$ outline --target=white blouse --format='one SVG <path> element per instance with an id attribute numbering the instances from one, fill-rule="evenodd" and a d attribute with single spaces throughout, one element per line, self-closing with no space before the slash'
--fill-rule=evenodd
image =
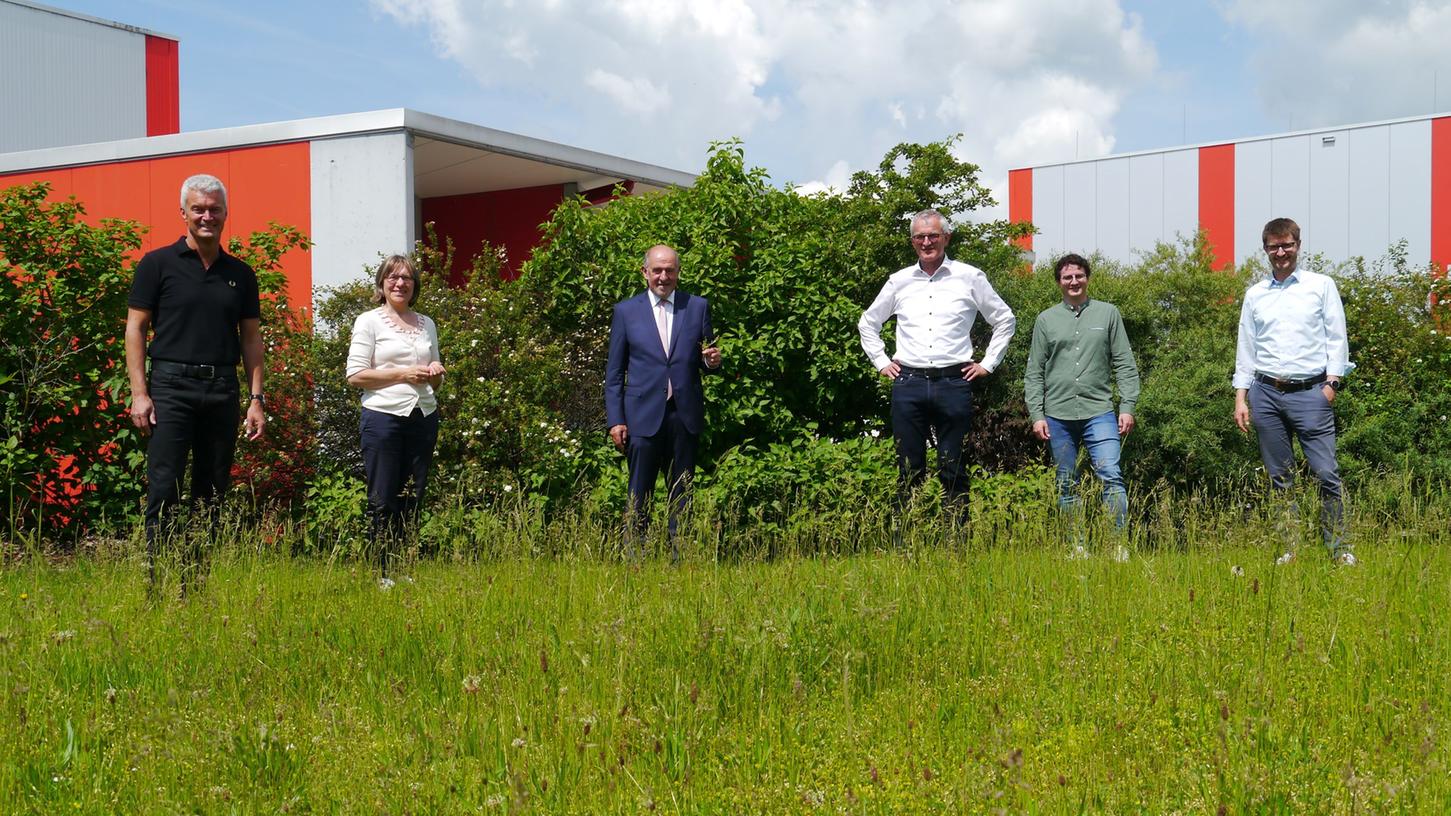
<path id="1" fill-rule="evenodd" d="M 437 331 L 434 322 L 426 316 L 418 313 L 419 329 L 397 321 L 382 306 L 357 316 L 354 324 L 346 366 L 346 376 L 350 377 L 364 370 L 373 369 L 385 370 L 440 362 Z M 431 384 L 396 383 L 381 389 L 363 391 L 362 406 L 369 409 L 398 416 L 408 416 L 416 406 L 427 416 L 437 411 L 437 402 Z"/>

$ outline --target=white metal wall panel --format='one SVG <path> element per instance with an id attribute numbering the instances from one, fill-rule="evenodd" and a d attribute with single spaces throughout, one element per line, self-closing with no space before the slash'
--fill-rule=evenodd
<path id="1" fill-rule="evenodd" d="M 1094 243 L 1081 252 L 1096 251 L 1108 258 L 1120 261 L 1131 261 L 1130 224 L 1130 166 L 1128 158 L 1098 160 L 1092 164 L 1095 168 L 1096 206 L 1096 229 Z"/>
<path id="2" fill-rule="evenodd" d="M 415 205 L 411 154 L 408 133 L 398 132 L 311 141 L 311 206 L 313 230 L 313 280 L 315 286 L 332 286 L 356 280 L 379 261 L 380 254 L 409 253 L 414 240 Z"/>
<path id="3" fill-rule="evenodd" d="M 1064 166 L 1051 166 L 1033 169 L 1033 213 L 1032 220 L 1039 233 L 1035 235 L 1033 245 L 1036 258 L 1040 263 L 1057 257 L 1063 253 L 1065 244 Z"/>
<path id="4" fill-rule="evenodd" d="M 1310 213 L 1310 177 L 1309 138 L 1305 136 L 1296 136 L 1269 140 L 1272 146 L 1272 164 L 1271 217 L 1289 217 L 1303 226 L 1307 224 Z M 1254 242 L 1254 247 L 1262 251 L 1262 241 L 1263 223 L 1261 223 Z"/>
<path id="5" fill-rule="evenodd" d="M 1431 207 L 1431 120 L 1389 125 L 1389 148 L 1388 235 L 1387 246 L 1403 238 L 1407 240 L 1408 259 L 1414 265 L 1427 264 L 1430 259 Z"/>
<path id="6" fill-rule="evenodd" d="M 1164 238 L 1165 195 L 1164 178 L 1164 164 L 1165 154 L 1161 153 L 1129 157 L 1129 192 L 1128 213 L 1130 254 L 1117 259 L 1128 263 L 1133 260 L 1133 252 L 1146 252 Z"/>
<path id="7" fill-rule="evenodd" d="M 1096 242 L 1096 172 L 1095 163 L 1090 162 L 1065 166 L 1064 171 L 1064 250 L 1086 254 L 1094 249 Z"/>
<path id="8" fill-rule="evenodd" d="M 1165 153 L 1163 165 L 1163 222 L 1162 241 L 1174 243 L 1181 237 L 1192 238 L 1199 228 L 1198 198 L 1199 194 L 1199 150 L 1180 150 Z M 1138 247 L 1145 250 L 1150 247 Z"/>
<path id="9" fill-rule="evenodd" d="M 146 136 L 145 35 L 30 7 L 0 2 L 0 153 Z"/>
<path id="10" fill-rule="evenodd" d="M 1235 263 L 1241 263 L 1250 257 L 1262 254 L 1262 230 L 1267 221 L 1282 214 L 1274 209 L 1276 205 L 1272 197 L 1272 176 L 1273 170 L 1272 147 L 1268 140 L 1235 144 L 1235 181 L 1234 205 L 1235 209 Z"/>
<path id="11" fill-rule="evenodd" d="M 1387 125 L 1349 130 L 1346 135 L 1348 150 L 1347 232 L 1346 257 L 1360 256 L 1372 260 L 1383 255 L 1390 243 L 1389 201 L 1390 189 L 1390 131 Z"/>
<path id="12" fill-rule="evenodd" d="M 1349 153 L 1348 134 L 1342 131 L 1316 134 L 1309 137 L 1309 197 L 1308 221 L 1302 224 L 1304 245 L 1306 251 L 1325 254 L 1331 261 L 1348 258 L 1348 229 Z"/>

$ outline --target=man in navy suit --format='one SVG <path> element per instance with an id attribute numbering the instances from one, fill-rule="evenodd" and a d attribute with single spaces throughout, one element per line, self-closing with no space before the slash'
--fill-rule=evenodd
<path id="1" fill-rule="evenodd" d="M 610 438 L 628 456 L 630 504 L 626 524 L 627 557 L 634 557 L 649 520 L 649 505 L 658 473 L 668 472 L 670 505 L 669 526 L 673 560 L 679 556 L 675 538 L 678 516 L 686 503 L 700 435 L 705 422 L 701 373 L 718 370 L 722 354 L 715 345 L 707 299 L 678 291 L 679 255 L 671 246 L 657 245 L 646 253 L 642 270 L 648 291 L 614 305 L 605 386 L 605 404 Z"/>

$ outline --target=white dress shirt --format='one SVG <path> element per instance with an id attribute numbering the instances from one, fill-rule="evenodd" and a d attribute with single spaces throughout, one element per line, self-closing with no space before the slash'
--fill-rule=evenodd
<path id="1" fill-rule="evenodd" d="M 1237 389 L 1248 389 L 1257 373 L 1280 379 L 1307 379 L 1323 374 L 1340 377 L 1355 366 L 1349 362 L 1345 315 L 1335 282 L 1330 277 L 1297 267 L 1284 281 L 1276 281 L 1273 275 L 1246 290 L 1240 317 L 1233 386 Z"/>
<path id="2" fill-rule="evenodd" d="M 401 368 L 440 362 L 436 326 L 429 317 L 418 314 L 420 329 L 397 325 L 380 307 L 359 315 L 355 320 L 346 365 L 346 375 L 350 377 L 364 370 Z M 406 418 L 416 406 L 427 416 L 437 411 L 437 401 L 432 387 L 428 382 L 414 383 L 394 383 L 378 390 L 363 390 L 362 407 Z"/>
<path id="3" fill-rule="evenodd" d="M 938 368 L 970 362 L 973 358 L 970 330 L 979 312 L 992 327 L 991 341 L 978 364 L 991 373 L 999 364 L 1015 331 L 1015 315 L 995 291 L 981 270 L 963 262 L 944 260 L 942 266 L 929 276 L 918 263 L 892 274 L 874 301 L 861 316 L 858 324 L 861 346 L 878 371 L 895 360 L 905 366 L 917 368 Z M 896 353 L 889 358 L 879 333 L 882 326 L 892 315 L 896 316 Z"/>
<path id="4" fill-rule="evenodd" d="M 675 293 L 673 289 L 668 297 L 662 299 L 670 305 L 665 308 L 667 333 L 667 338 L 673 338 L 674 299 Z M 652 290 L 647 289 L 652 309 L 652 319 L 657 314 L 660 307 L 661 298 Z"/>

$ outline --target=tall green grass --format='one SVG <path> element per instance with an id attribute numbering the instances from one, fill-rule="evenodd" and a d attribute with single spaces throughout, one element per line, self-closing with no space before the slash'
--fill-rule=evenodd
<path id="1" fill-rule="evenodd" d="M 232 530 L 203 591 L 148 601 L 139 559 L 130 545 L 58 563 L 26 558 L 0 575 L 0 813 L 1021 812 L 1447 812 L 1451 805 L 1447 724 L 1451 709 L 1451 504 L 1444 493 L 1388 482 L 1351 505 L 1359 568 L 1332 567 L 1307 527 L 1297 561 L 1279 568 L 1275 520 L 1237 507 L 1159 496 L 1132 537 L 1133 559 L 1071 561 L 1050 516 L 1026 513 L 1014 524 L 982 507 L 966 532 L 916 520 L 897 551 L 881 518 L 821 518 L 779 531 L 776 545 L 712 525 L 709 508 L 697 508 L 683 565 L 615 563 L 613 524 L 585 513 L 547 520 L 522 508 L 493 516 L 443 510 L 431 523 L 457 526 L 386 591 L 368 564 L 345 556 L 343 542 L 318 557 L 286 558 L 300 529 Z M 1101 554 L 1116 540 L 1099 528 L 1089 542 Z"/>

